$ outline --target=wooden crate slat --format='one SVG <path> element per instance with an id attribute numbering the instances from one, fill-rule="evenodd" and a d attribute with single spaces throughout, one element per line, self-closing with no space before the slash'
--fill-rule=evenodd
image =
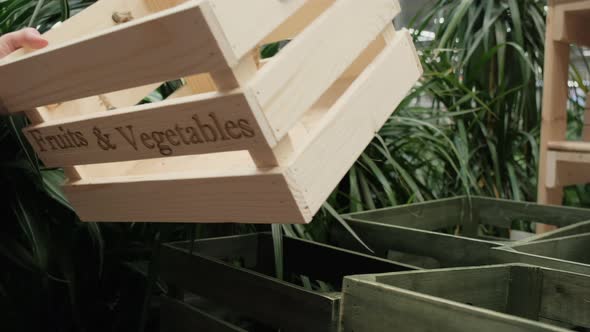
<path id="1" fill-rule="evenodd" d="M 236 332 L 247 332 L 247 331 L 213 316 L 186 303 L 166 297 L 160 297 L 161 306 L 160 313 L 160 330 L 168 332 L 184 332 L 203 331 Z"/>
<path id="2" fill-rule="evenodd" d="M 214 15 L 209 17 L 217 22 L 211 22 L 213 28 L 218 25 L 219 29 L 215 29 L 214 34 L 222 34 L 226 43 L 222 44 L 222 49 L 226 55 L 230 66 L 236 65 L 239 60 L 247 54 L 268 35 L 278 27 L 288 18 L 304 5 L 307 0 L 290 0 L 286 1 L 282 0 L 277 1 L 261 0 L 236 1 L 234 0 L 209 0 L 210 6 Z"/>
<path id="3" fill-rule="evenodd" d="M 262 45 L 280 41 L 291 40 L 305 29 L 307 28 L 310 23 L 316 19 L 337 0 L 316 0 L 312 1 L 306 1 L 301 8 L 274 30 L 261 41 Z"/>
<path id="4" fill-rule="evenodd" d="M 305 190 L 307 204 L 312 211 L 317 211 L 328 196 L 374 137 L 376 133 L 423 73 L 408 31 L 396 33 L 395 38 L 351 86 L 347 92 L 340 98 L 320 123 L 303 150 L 295 156 L 290 171 L 293 175 L 296 183 Z"/>
<path id="5" fill-rule="evenodd" d="M 397 327 L 411 326 L 418 331 L 434 330 L 441 331 L 569 331 L 561 327 L 551 325 L 588 327 L 588 303 L 582 303 L 587 296 L 585 291 L 579 291 L 590 282 L 590 277 L 576 274 L 524 265 L 511 264 L 491 266 L 394 273 L 346 277 L 342 309 L 342 331 L 382 331 Z"/>
<path id="6" fill-rule="evenodd" d="M 79 117 L 71 117 L 66 121 L 51 121 L 24 129 L 27 138 L 45 164 L 50 167 L 101 163 L 228 151 L 255 149 L 255 146 L 268 144 L 243 94 L 235 92 L 226 94 L 218 93 L 205 94 L 111 111 L 107 111 Z"/>
<path id="7" fill-rule="evenodd" d="M 50 46 L 24 57 L 13 63 L 6 63 L 0 66 L 0 75 L 7 77 L 26 76 L 29 80 L 19 80 L 10 84 L 0 82 L 1 95 L 4 106 L 11 112 L 27 110 L 34 107 L 70 100 L 156 82 L 174 79 L 187 75 L 225 69 L 227 65 L 201 11 L 199 3 L 189 2 L 126 24 L 108 29 L 100 33 L 60 46 Z M 97 57 L 97 52 L 103 56 Z"/>
<path id="8" fill-rule="evenodd" d="M 399 2 L 390 0 L 377 0 L 366 2 L 361 2 L 354 0 L 341 0 L 336 2 L 294 40 L 272 61 L 261 69 L 260 73 L 253 80 L 251 87 L 266 115 L 276 137 L 280 139 L 296 124 L 299 119 L 341 75 L 365 48 L 376 38 L 383 29 L 399 12 Z"/>
<path id="9" fill-rule="evenodd" d="M 245 172 L 223 175 L 218 173 L 208 175 L 201 172 L 162 175 L 158 178 L 152 179 L 140 176 L 121 178 L 119 183 L 114 178 L 102 183 L 96 179 L 79 181 L 64 187 L 65 194 L 81 218 L 86 221 L 128 221 L 133 220 L 142 221 L 205 222 L 304 223 L 311 220 L 311 214 L 304 215 L 305 210 L 293 195 L 283 175 L 274 171 Z"/>
<path id="10" fill-rule="evenodd" d="M 390 250 L 434 259 L 442 267 L 451 267 L 477 265 L 490 264 L 490 249 L 497 245 L 488 241 L 458 237 L 450 235 L 434 233 L 427 231 L 418 231 L 411 229 L 383 224 L 357 220 L 346 218 L 347 222 L 361 239 L 374 251 L 374 255 L 387 258 Z M 330 230 L 330 242 L 337 246 L 362 252 L 366 251 L 347 231 L 335 224 Z M 396 261 L 407 262 L 404 260 L 396 259 Z"/>
<path id="11" fill-rule="evenodd" d="M 578 275 L 562 273 L 555 271 L 548 270 L 543 273 L 542 298 L 540 305 L 540 316 L 544 318 L 559 322 L 567 323 L 579 326 L 590 326 L 590 296 L 590 277 L 586 278 L 579 278 Z"/>

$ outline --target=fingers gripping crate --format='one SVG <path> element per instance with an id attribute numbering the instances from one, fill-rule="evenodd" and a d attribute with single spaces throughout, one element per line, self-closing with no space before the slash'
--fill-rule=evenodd
<path id="1" fill-rule="evenodd" d="M 69 178 L 63 189 L 83 221 L 170 221 L 284 223 L 307 223 L 421 74 L 421 67 L 408 31 L 395 31 L 391 23 L 400 10 L 397 0 L 256 0 L 242 1 L 220 0 L 183 1 L 177 0 L 102 0 L 46 34 L 51 46 L 43 50 L 15 52 L 0 64 L 0 99 L 6 112 L 26 112 L 33 124 L 23 132 L 47 167 L 65 167 Z M 186 85 L 163 102 L 136 105 L 163 82 L 184 77 Z M 258 56 L 261 44 L 293 39 L 273 58 L 261 61 Z"/>

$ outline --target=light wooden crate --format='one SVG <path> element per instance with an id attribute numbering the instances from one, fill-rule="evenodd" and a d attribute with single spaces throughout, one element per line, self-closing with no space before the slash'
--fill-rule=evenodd
<path id="1" fill-rule="evenodd" d="M 590 275 L 590 232 L 580 234 L 548 239 L 529 243 L 517 243 L 492 250 L 492 262 L 509 262 L 530 264 L 583 274 Z"/>
<path id="2" fill-rule="evenodd" d="M 275 265 L 272 236 L 268 233 L 218 238 L 168 244 L 163 247 L 160 259 L 160 276 L 166 283 L 184 291 L 197 295 L 244 317 L 282 331 L 337 331 L 342 283 L 344 276 L 366 273 L 378 273 L 414 270 L 414 267 L 329 246 L 298 239 L 284 237 L 283 248 L 284 276 L 283 280 L 275 278 Z M 201 315 L 206 324 L 218 324 L 217 320 Z M 312 289 L 303 286 L 308 282 Z M 167 326 L 174 323 L 164 322 Z"/>
<path id="3" fill-rule="evenodd" d="M 398 0 L 253 0 L 243 1 L 221 0 L 102 0 L 45 34 L 51 45 L 44 50 L 15 52 L 0 63 L 0 98 L 5 111 L 26 113 L 34 124 L 23 132 L 46 166 L 66 168 L 69 179 L 63 190 L 81 218 L 86 221 L 111 221 L 307 223 L 423 72 L 408 31 L 395 31 L 391 21 L 400 11 Z M 184 77 L 186 85 L 165 101 L 144 105 L 135 105 L 165 81 Z M 259 47 L 265 43 L 293 39 L 272 59 L 259 60 Z"/>
<path id="4" fill-rule="evenodd" d="M 573 231 L 578 227 L 583 227 L 579 223 L 590 220 L 590 209 L 543 205 L 538 204 L 471 196 L 464 196 L 455 198 L 439 200 L 430 202 L 405 205 L 389 208 L 349 214 L 344 218 L 353 224 L 356 220 L 390 225 L 406 233 L 416 232 L 430 234 L 430 238 L 451 236 L 469 240 L 473 239 L 487 242 L 491 244 L 502 245 L 514 242 L 507 237 L 496 237 L 487 235 L 482 231 L 483 227 L 492 227 L 507 234 L 511 229 L 513 223 L 522 221 L 553 225 L 564 229 L 548 233 L 533 236 L 517 242 L 528 242 L 551 238 Z"/>
<path id="5" fill-rule="evenodd" d="M 410 272 L 346 277 L 343 290 L 341 331 L 390 331 L 398 329 L 405 331 L 477 331 L 486 332 L 507 331 L 569 331 L 568 328 L 590 328 L 590 277 L 583 275 L 517 264 Z"/>

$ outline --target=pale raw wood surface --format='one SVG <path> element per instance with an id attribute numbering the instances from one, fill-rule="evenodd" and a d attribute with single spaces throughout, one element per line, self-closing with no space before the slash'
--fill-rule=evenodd
<path id="1" fill-rule="evenodd" d="M 574 141 L 550 141 L 547 146 L 551 150 L 556 151 L 577 152 L 586 153 L 590 153 L 590 142 Z"/>
<path id="2" fill-rule="evenodd" d="M 302 32 L 271 61 L 263 67 L 253 81 L 250 87 L 254 92 L 267 117 L 277 139 L 283 138 L 299 119 L 343 73 L 348 67 L 391 21 L 400 10 L 398 2 L 389 0 L 375 0 L 364 2 L 353 0 L 339 0 L 306 29 Z"/>
<path id="3" fill-rule="evenodd" d="M 283 176 L 276 172 L 236 172 L 226 176 L 220 175 L 212 177 L 203 176 L 202 172 L 175 173 L 149 177 L 139 176 L 122 178 L 120 182 L 115 182 L 111 178 L 104 184 L 97 180 L 89 181 L 82 181 L 68 185 L 63 189 L 82 220 L 87 221 L 110 221 L 207 222 L 303 223 L 309 221 L 311 216 L 303 217 Z"/>
<path id="4" fill-rule="evenodd" d="M 50 167 L 78 165 L 133 160 L 237 150 L 246 150 L 261 144 L 267 144 L 252 114 L 249 106 L 243 95 L 239 93 L 222 94 L 216 93 L 205 93 L 200 95 L 106 112 L 94 113 L 84 116 L 72 117 L 65 121 L 51 121 L 26 129 L 25 133 L 29 141 L 45 164 Z M 73 145 L 69 148 L 52 150 L 46 137 L 62 135 L 68 131 L 80 133 L 86 138 L 87 146 L 77 147 Z M 190 140 L 191 134 L 183 130 L 180 134 L 174 130 L 176 125 L 186 128 L 191 126 L 198 135 L 199 142 L 183 142 L 184 138 Z M 117 148 L 105 150 L 100 144 L 106 145 L 96 137 L 92 131 L 98 128 L 102 135 L 110 135 L 109 143 Z M 162 154 L 156 144 L 153 133 L 162 140 L 166 155 Z M 246 122 L 249 133 L 244 133 L 238 122 Z M 171 140 L 164 136 L 170 130 L 175 133 Z M 194 116 L 198 116 L 204 132 L 200 130 Z M 150 135 L 145 144 L 140 135 L 144 134 Z M 229 131 L 225 128 L 231 122 Z M 207 139 L 216 140 L 210 143 Z"/>
<path id="5" fill-rule="evenodd" d="M 547 17 L 547 25 L 544 74 L 544 89 L 542 105 L 542 116 L 540 150 L 539 174 L 538 181 L 538 194 L 537 199 L 539 203 L 561 205 L 563 194 L 563 187 L 548 188 L 546 183 L 548 168 L 547 170 L 548 162 L 547 158 L 548 152 L 548 142 L 553 141 L 565 140 L 567 118 L 566 113 L 566 109 L 568 97 L 568 89 L 567 82 L 569 74 L 569 66 L 570 48 L 569 44 L 554 40 L 554 32 L 558 27 L 558 14 L 553 6 L 556 2 L 550 2 Z M 552 228 L 541 225 L 537 225 L 537 233 L 542 233 Z"/>
<path id="6" fill-rule="evenodd" d="M 218 70 L 228 66 L 209 30 L 197 3 L 190 2 L 128 23 L 63 45 L 53 45 L 21 58 L 16 62 L 0 65 L 0 75 L 7 77 L 25 76 L 28 80 L 0 82 L 0 89 L 5 107 L 12 112 L 25 110 L 38 106 L 84 97 L 90 95 L 124 89 L 140 85 L 178 78 L 187 75 Z M 94 55 L 98 52 L 102 52 L 101 58 Z M 173 63 L 167 60 L 174 57 Z"/>
<path id="7" fill-rule="evenodd" d="M 546 184 L 547 188 L 560 188 L 572 185 L 590 183 L 590 154 L 586 153 L 553 151 L 549 151 L 547 155 L 547 163 Z"/>
<path id="8" fill-rule="evenodd" d="M 583 1 L 579 1 L 560 4 L 554 7 L 556 13 L 553 34 L 554 39 L 561 42 L 575 44 L 582 46 L 590 46 L 590 36 L 587 32 L 588 21 L 590 18 L 590 1 L 585 0 Z"/>
<path id="9" fill-rule="evenodd" d="M 290 0 L 286 1 L 270 0 L 249 0 L 245 1 L 227 0 L 212 0 L 210 3 L 216 18 L 221 28 L 227 42 L 221 45 L 223 51 L 232 67 L 237 64 L 238 60 L 250 52 L 259 43 L 289 17 L 295 13 L 307 0 Z"/>
<path id="10" fill-rule="evenodd" d="M 262 44 L 266 44 L 274 42 L 292 39 L 298 35 L 302 31 L 313 21 L 319 17 L 323 12 L 333 4 L 337 0 L 314 0 L 310 1 L 306 1 L 302 7 L 272 32 L 260 43 Z"/>
<path id="11" fill-rule="evenodd" d="M 294 156 L 293 162 L 289 170 L 300 187 L 304 188 L 308 205 L 312 211 L 317 211 L 333 189 L 373 138 L 376 133 L 419 78 L 422 70 L 408 31 L 396 33 L 395 40 L 375 60 L 351 86 L 349 90 L 340 98 L 325 117 L 321 119 L 321 123 L 310 137 L 303 151 Z"/>

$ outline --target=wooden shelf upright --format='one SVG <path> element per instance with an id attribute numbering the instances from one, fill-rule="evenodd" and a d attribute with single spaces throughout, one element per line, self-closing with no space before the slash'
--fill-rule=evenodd
<path id="1" fill-rule="evenodd" d="M 543 105 L 542 116 L 539 175 L 538 184 L 538 203 L 560 205 L 563 197 L 563 187 L 565 186 L 590 182 L 590 132 L 585 128 L 584 141 L 566 141 L 569 66 L 570 62 L 570 45 L 590 46 L 590 0 L 548 0 L 548 8 L 545 59 Z M 590 117 L 585 115 L 586 122 L 590 123 Z M 541 227 L 537 231 L 543 232 L 545 227 Z"/>

